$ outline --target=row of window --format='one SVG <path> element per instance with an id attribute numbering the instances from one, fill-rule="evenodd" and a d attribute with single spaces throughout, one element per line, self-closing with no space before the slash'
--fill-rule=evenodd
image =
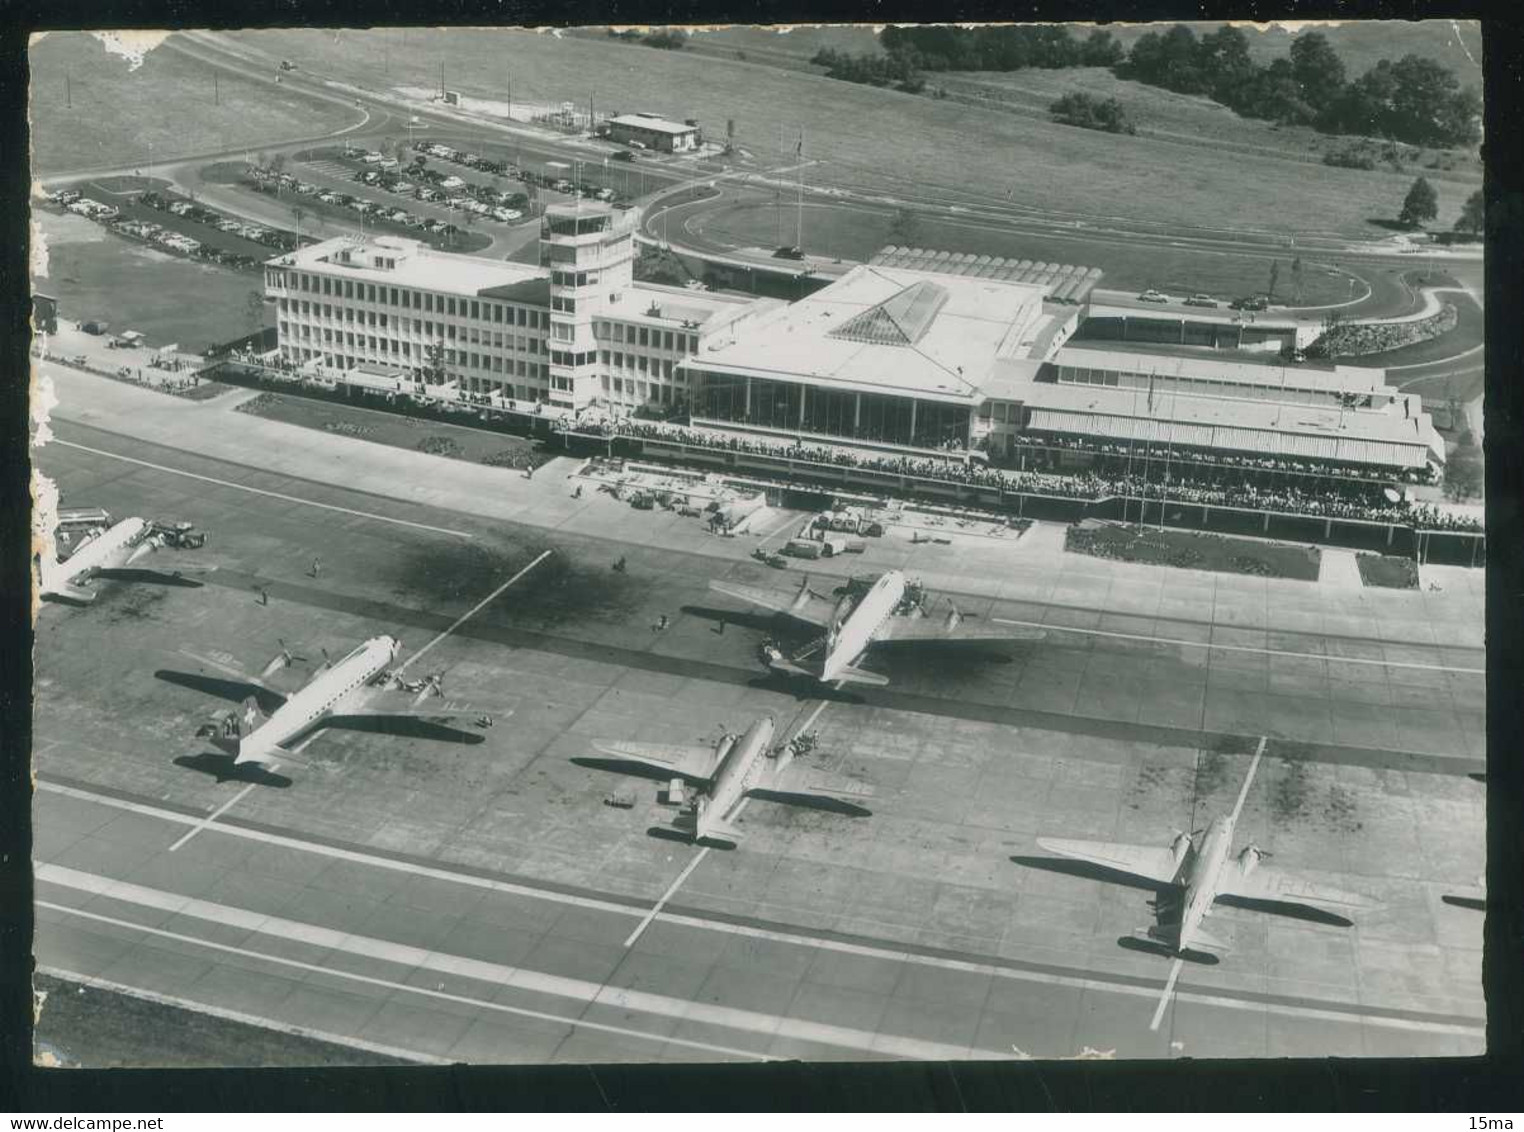
<path id="1" fill-rule="evenodd" d="M 649 373 L 653 377 L 659 376 L 667 380 L 671 379 L 675 362 L 669 359 L 657 359 L 635 354 L 626 354 L 620 351 L 598 350 L 600 364 L 622 370 L 627 368 L 638 371 L 642 375 Z"/>
<path id="2" fill-rule="evenodd" d="M 272 269 L 267 272 L 267 285 L 307 293 L 381 304 L 424 312 L 502 324 L 542 328 L 548 324 L 548 313 L 542 309 L 433 293 L 301 272 L 283 272 Z"/>
<path id="3" fill-rule="evenodd" d="M 667 350 L 665 351 L 689 354 L 697 353 L 699 346 L 698 335 L 625 324 L 606 320 L 595 320 L 594 325 L 594 336 L 598 339 L 635 346 Z"/>

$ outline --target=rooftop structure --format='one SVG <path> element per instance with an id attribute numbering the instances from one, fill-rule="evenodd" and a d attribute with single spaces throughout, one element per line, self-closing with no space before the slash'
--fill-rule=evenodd
<path id="1" fill-rule="evenodd" d="M 962 253 L 888 245 L 870 260 L 870 265 L 1030 284 L 1043 288 L 1045 297 L 1054 302 L 1076 304 L 1084 302 L 1102 277 L 1102 269 L 971 253 Z"/>

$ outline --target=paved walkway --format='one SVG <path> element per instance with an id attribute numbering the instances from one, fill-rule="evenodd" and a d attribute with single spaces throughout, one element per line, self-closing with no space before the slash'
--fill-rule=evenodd
<path id="1" fill-rule="evenodd" d="M 601 492 L 587 491 L 574 500 L 569 480 L 582 463 L 571 459 L 555 461 L 530 480 L 513 473 L 239 414 L 230 420 L 231 396 L 200 402 L 163 396 L 51 363 L 39 363 L 36 371 L 51 382 L 58 402 L 52 416 L 215 459 L 226 460 L 461 513 L 705 555 L 737 564 L 748 559 L 756 537 L 720 538 L 707 533 L 702 523 L 667 512 L 637 511 Z M 912 544 L 908 532 L 870 541 L 869 552 L 846 567 L 828 562 L 818 566 L 827 575 L 902 567 L 935 589 L 1008 600 L 1050 603 L 1134 617 L 1187 617 L 1250 630 L 1310 631 L 1469 648 L 1484 647 L 1482 571 L 1474 571 L 1469 585 L 1453 583 L 1438 591 L 1356 590 L 1340 585 L 1240 576 L 1111 561 L 1063 552 L 1064 525 L 1039 523 L 1014 543 L 953 532 L 950 544 Z"/>
<path id="2" fill-rule="evenodd" d="M 1318 581 L 1320 585 L 1357 592 L 1361 591 L 1365 588 L 1358 569 L 1357 556 L 1354 551 L 1340 548 L 1323 548 L 1321 558 L 1321 567 Z"/>

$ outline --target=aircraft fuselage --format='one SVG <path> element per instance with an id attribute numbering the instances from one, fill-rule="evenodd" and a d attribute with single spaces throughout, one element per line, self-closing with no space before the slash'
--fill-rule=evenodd
<path id="1" fill-rule="evenodd" d="M 775 725 L 771 716 L 763 716 L 751 725 L 723 756 L 711 779 L 711 787 L 707 801 L 699 810 L 696 820 L 696 834 L 701 840 L 706 834 L 706 827 L 715 821 L 728 822 L 738 808 L 747 790 L 755 786 L 766 762 L 765 757 L 774 737 Z"/>
<path id="2" fill-rule="evenodd" d="M 904 597 L 905 581 L 903 572 L 892 570 L 882 575 L 839 624 L 829 626 L 827 652 L 822 662 L 820 680 L 830 682 L 839 678 L 844 669 L 854 665 L 867 649 L 885 620 L 895 612 Z"/>
<path id="3" fill-rule="evenodd" d="M 1193 935 L 1212 906 L 1215 899 L 1222 871 L 1228 860 L 1231 851 L 1235 823 L 1229 816 L 1214 818 L 1204 835 L 1199 849 L 1195 851 L 1185 870 L 1183 903 L 1177 950 L 1182 951 L 1188 949 Z"/>
<path id="4" fill-rule="evenodd" d="M 141 518 L 132 517 L 124 519 L 85 544 L 64 563 L 53 562 L 46 568 L 41 582 L 44 593 L 53 592 L 54 588 L 86 580 L 98 570 L 120 567 L 143 541 L 148 531 L 148 523 Z"/>
<path id="5" fill-rule="evenodd" d="M 369 683 L 394 660 L 400 648 L 400 642 L 386 634 L 367 640 L 339 662 L 320 672 L 245 738 L 240 745 L 238 761 L 253 760 L 260 761 L 275 753 L 275 748 L 299 735 L 327 716 L 338 713 L 346 699 Z"/>

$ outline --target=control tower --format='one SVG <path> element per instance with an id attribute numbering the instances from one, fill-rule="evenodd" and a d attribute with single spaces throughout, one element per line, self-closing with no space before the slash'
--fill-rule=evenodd
<path id="1" fill-rule="evenodd" d="M 631 285 L 639 210 L 601 202 L 577 202 L 547 206 L 542 222 L 540 242 L 540 265 L 550 270 L 550 402 L 557 406 L 580 409 L 591 403 L 601 391 L 593 326 L 596 318 L 614 312 Z"/>

